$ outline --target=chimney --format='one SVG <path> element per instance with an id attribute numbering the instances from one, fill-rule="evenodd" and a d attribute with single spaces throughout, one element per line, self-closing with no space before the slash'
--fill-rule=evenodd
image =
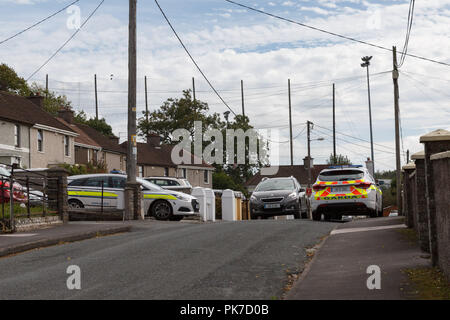
<path id="1" fill-rule="evenodd" d="M 61 108 L 58 112 L 58 117 L 62 118 L 65 121 L 70 124 L 74 123 L 73 122 L 73 119 L 74 113 L 72 110 L 64 108 Z"/>
<path id="2" fill-rule="evenodd" d="M 110 142 L 113 142 L 115 144 L 119 144 L 119 137 L 113 136 L 108 138 L 112 141 Z"/>
<path id="3" fill-rule="evenodd" d="M 147 144 L 148 144 L 155 147 L 160 147 L 161 143 L 161 137 L 159 135 L 155 134 L 149 134 L 147 137 Z"/>
<path id="4" fill-rule="evenodd" d="M 43 108 L 43 103 L 44 97 L 43 97 L 39 95 L 30 95 L 27 99 L 36 105 L 41 108 Z"/>
<path id="5" fill-rule="evenodd" d="M 313 160 L 314 159 L 307 156 L 303 159 L 304 163 L 304 168 L 307 169 L 308 169 L 311 164 L 311 168 L 314 168 Z"/>

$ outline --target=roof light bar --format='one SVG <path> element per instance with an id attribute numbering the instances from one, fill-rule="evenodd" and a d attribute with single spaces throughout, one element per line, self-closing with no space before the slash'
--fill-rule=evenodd
<path id="1" fill-rule="evenodd" d="M 360 168 L 364 166 L 361 165 L 338 165 L 334 166 L 329 166 L 328 169 L 335 169 L 352 168 Z"/>

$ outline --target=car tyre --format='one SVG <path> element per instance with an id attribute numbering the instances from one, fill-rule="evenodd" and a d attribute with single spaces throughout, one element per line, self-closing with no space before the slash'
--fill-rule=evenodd
<path id="1" fill-rule="evenodd" d="M 181 221 L 184 217 L 185 216 L 179 215 L 172 215 L 172 218 L 171 216 L 170 221 Z"/>
<path id="2" fill-rule="evenodd" d="M 78 200 L 74 199 L 72 199 L 68 201 L 69 207 L 72 209 L 80 209 L 84 208 L 84 206 L 82 202 Z"/>
<path id="3" fill-rule="evenodd" d="M 321 213 L 316 211 L 312 213 L 312 217 L 314 221 L 320 221 L 321 219 Z"/>
<path id="4" fill-rule="evenodd" d="M 156 200 L 152 205 L 150 211 L 151 209 L 151 215 L 157 220 L 166 220 L 164 221 L 170 220 L 173 216 L 173 212 L 170 203 L 164 200 Z"/>

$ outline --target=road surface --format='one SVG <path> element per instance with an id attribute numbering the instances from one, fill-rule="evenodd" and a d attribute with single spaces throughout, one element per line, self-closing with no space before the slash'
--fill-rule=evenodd
<path id="1" fill-rule="evenodd" d="M 197 223 L 145 221 L 135 225 L 132 232 L 39 249 L 0 259 L 0 299 L 280 299 L 289 274 L 301 270 L 306 259 L 305 247 L 310 247 L 317 243 L 335 227 L 333 223 L 296 220 L 257 220 L 259 221 L 223 222 L 201 224 Z M 81 270 L 81 290 L 68 290 L 66 282 L 69 276 L 66 272 L 69 265 L 78 265 Z"/>

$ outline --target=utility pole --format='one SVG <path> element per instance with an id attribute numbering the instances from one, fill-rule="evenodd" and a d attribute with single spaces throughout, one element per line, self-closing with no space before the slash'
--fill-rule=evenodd
<path id="1" fill-rule="evenodd" d="M 128 55 L 128 122 L 127 133 L 128 137 L 126 166 L 127 172 L 127 182 L 125 190 L 125 214 L 129 220 L 137 218 L 140 210 L 139 186 L 136 182 L 136 163 L 137 153 L 136 130 L 136 63 L 136 4 L 137 0 L 129 0 L 129 32 Z"/>
<path id="2" fill-rule="evenodd" d="M 48 97 L 48 87 L 49 83 L 48 78 L 48 74 L 46 74 L 46 92 L 45 93 L 47 99 Z"/>
<path id="3" fill-rule="evenodd" d="M 144 77 L 145 91 L 145 104 L 147 128 L 146 133 L 146 138 L 148 139 L 149 130 L 148 129 L 149 114 L 148 113 L 148 100 L 147 83 L 147 76 Z"/>
<path id="4" fill-rule="evenodd" d="M 409 149 L 407 150 L 406 163 L 409 163 L 410 158 L 410 154 Z"/>
<path id="5" fill-rule="evenodd" d="M 95 95 L 95 100 L 96 116 L 96 120 L 98 120 L 98 103 L 97 86 L 97 77 L 95 73 L 94 78 Z"/>
<path id="6" fill-rule="evenodd" d="M 290 79 L 288 79 L 288 89 L 289 107 L 289 117 L 290 135 L 290 156 L 291 166 L 293 166 L 293 141 L 292 126 L 292 122 L 291 103 L 291 94 L 290 83 Z"/>
<path id="7" fill-rule="evenodd" d="M 308 158 L 308 188 L 311 188 L 311 183 L 312 185 L 311 178 L 311 159 L 310 142 L 311 142 L 310 133 L 311 128 L 310 128 L 312 123 L 308 120 L 307 123 L 307 140 Z"/>
<path id="8" fill-rule="evenodd" d="M 242 108 L 242 115 L 245 116 L 244 100 L 244 93 L 243 84 L 243 80 L 241 80 L 241 92 Z"/>
<path id="9" fill-rule="evenodd" d="M 396 48 L 397 47 L 393 46 L 393 71 L 392 75 L 394 86 L 394 101 L 395 123 L 395 133 L 396 155 L 396 199 L 398 210 L 399 215 L 402 215 L 401 188 L 401 171 L 400 148 L 400 141 L 399 118 L 399 93 L 398 82 L 399 74 L 397 64 L 397 53 Z"/>
<path id="10" fill-rule="evenodd" d="M 363 64 L 362 62 L 361 67 L 366 68 L 367 72 L 367 82 L 368 94 L 369 114 L 370 133 L 371 149 L 371 156 L 373 172 L 372 171 L 372 176 L 375 176 L 375 170 L 374 155 L 373 140 L 372 119 L 371 107 L 370 86 L 369 71 L 370 61 L 372 58 L 372 56 L 364 56 L 366 57 L 362 57 Z"/>
<path id="11" fill-rule="evenodd" d="M 192 81 L 193 93 L 193 100 L 195 103 L 196 99 L 196 92 L 195 85 L 195 81 L 194 77 L 192 77 Z"/>
<path id="12" fill-rule="evenodd" d="M 333 153 L 334 161 L 335 163 L 337 159 L 336 150 L 336 133 L 335 112 L 335 85 L 333 82 Z"/>

